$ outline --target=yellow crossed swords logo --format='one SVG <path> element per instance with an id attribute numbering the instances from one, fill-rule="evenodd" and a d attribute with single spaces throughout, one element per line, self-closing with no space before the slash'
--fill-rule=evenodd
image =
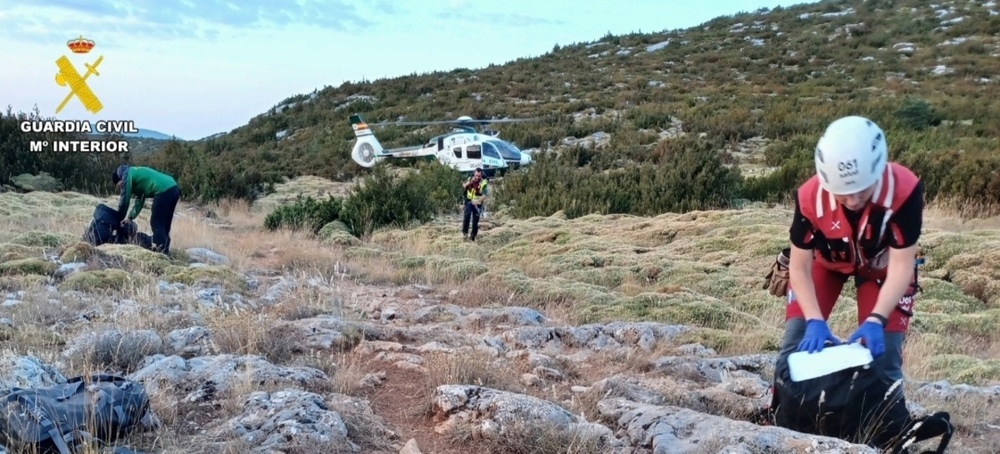
<path id="1" fill-rule="evenodd" d="M 103 105 L 87 84 L 86 80 L 91 74 L 100 75 L 97 71 L 97 67 L 103 59 L 102 55 L 95 61 L 93 65 L 85 63 L 87 71 L 82 77 L 80 75 L 66 56 L 62 56 L 55 62 L 60 69 L 54 78 L 59 86 L 69 86 L 71 91 L 65 98 L 55 111 L 57 114 L 61 111 L 74 95 L 78 97 L 88 111 L 95 114 L 103 109 Z"/>
<path id="2" fill-rule="evenodd" d="M 87 71 L 82 77 L 65 55 L 56 60 L 59 71 L 54 78 L 59 86 L 69 86 L 70 92 L 56 110 L 56 114 L 61 111 L 75 94 L 87 110 L 95 114 L 103 109 L 103 105 L 86 83 L 86 79 L 92 74 L 100 75 L 97 71 L 97 67 L 103 59 L 103 55 L 98 58 L 93 65 L 85 63 Z M 81 35 L 78 39 L 68 40 L 66 45 L 74 54 L 87 54 L 95 47 L 95 42 L 85 38 Z"/>

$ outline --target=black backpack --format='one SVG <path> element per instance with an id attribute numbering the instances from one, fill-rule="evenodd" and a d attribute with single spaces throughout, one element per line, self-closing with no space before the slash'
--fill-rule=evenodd
<path id="1" fill-rule="evenodd" d="M 118 226 L 115 235 L 113 239 L 115 244 L 133 244 L 148 249 L 152 249 L 152 239 L 150 235 L 139 231 L 136 223 L 130 220 L 124 225 Z"/>
<path id="2" fill-rule="evenodd" d="M 800 432 L 833 437 L 855 443 L 868 445 L 892 454 L 909 454 L 909 446 L 913 443 L 941 436 L 938 449 L 927 453 L 943 453 L 949 442 L 954 429 L 947 411 L 915 419 L 910 414 L 903 394 L 899 388 L 882 378 L 874 365 L 859 366 L 823 376 L 797 382 L 791 380 L 786 354 L 778 357 L 774 374 L 773 398 L 769 411 L 773 424 Z"/>
<path id="3" fill-rule="evenodd" d="M 98 246 L 116 241 L 116 231 L 119 229 L 120 223 L 123 218 L 116 209 L 110 207 L 102 203 L 96 206 L 93 215 L 92 221 L 84 232 L 83 240 L 93 245 Z"/>
<path id="4" fill-rule="evenodd" d="M 111 243 L 116 244 L 135 244 L 151 251 L 153 245 L 151 236 L 138 230 L 136 223 L 130 220 L 124 225 L 119 224 L 124 217 L 117 210 L 102 203 L 97 205 L 94 212 L 92 221 L 84 232 L 83 240 L 95 246 Z"/>
<path id="5" fill-rule="evenodd" d="M 79 445 L 91 439 L 106 443 L 113 442 L 139 427 L 149 408 L 149 398 L 143 385 L 116 375 L 99 374 L 87 377 L 75 377 L 62 384 L 36 388 L 13 388 L 0 396 L 0 438 L 7 447 L 15 452 L 35 452 L 41 454 L 72 454 Z"/>

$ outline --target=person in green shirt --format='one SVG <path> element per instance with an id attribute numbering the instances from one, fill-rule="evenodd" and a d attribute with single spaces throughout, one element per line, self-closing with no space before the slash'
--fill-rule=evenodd
<path id="1" fill-rule="evenodd" d="M 152 231 L 153 250 L 169 255 L 170 243 L 170 233 L 175 209 L 181 196 L 181 192 L 177 183 L 171 176 L 148 167 L 120 165 L 112 175 L 112 181 L 121 192 L 118 210 L 122 225 L 136 218 L 144 206 L 147 198 L 152 198 L 150 224 Z M 129 207 L 130 201 L 133 197 L 137 200 L 126 218 L 125 214 Z"/>

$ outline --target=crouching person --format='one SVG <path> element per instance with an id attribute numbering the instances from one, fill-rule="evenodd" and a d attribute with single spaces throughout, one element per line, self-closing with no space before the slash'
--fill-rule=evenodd
<path id="1" fill-rule="evenodd" d="M 873 121 L 852 115 L 832 122 L 820 139 L 815 150 L 816 174 L 798 189 L 790 233 L 791 246 L 780 253 L 765 286 L 774 295 L 786 298 L 786 330 L 775 368 L 774 395 L 771 408 L 776 425 L 803 432 L 836 437 L 897 452 L 904 452 L 906 442 L 942 435 L 942 451 L 952 431 L 947 412 L 914 421 L 906 408 L 903 390 L 903 343 L 910 324 L 917 291 L 917 244 L 922 229 L 923 183 L 909 168 L 889 162 L 885 134 Z M 844 343 L 831 332 L 828 321 L 846 282 L 852 277 L 857 290 L 857 326 L 846 343 L 860 342 L 872 355 L 872 363 L 809 379 L 793 381 L 788 359 L 794 353 L 813 354 Z"/>
<path id="2" fill-rule="evenodd" d="M 170 233 L 175 210 L 178 202 L 181 197 L 181 192 L 177 183 L 171 176 L 147 167 L 134 167 L 122 164 L 112 175 L 113 182 L 121 192 L 121 197 L 118 209 L 119 213 L 124 213 L 128 210 L 131 199 L 135 197 L 135 203 L 127 217 L 121 221 L 123 226 L 130 220 L 134 221 L 144 206 L 147 198 L 152 198 L 150 221 L 152 233 L 152 249 L 169 255 L 171 242 Z"/>

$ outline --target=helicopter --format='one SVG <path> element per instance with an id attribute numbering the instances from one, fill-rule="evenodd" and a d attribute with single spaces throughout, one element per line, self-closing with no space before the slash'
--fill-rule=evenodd
<path id="1" fill-rule="evenodd" d="M 474 119 L 468 116 L 460 116 L 456 120 L 380 123 L 376 125 L 423 125 L 452 124 L 456 126 L 449 132 L 433 137 L 425 144 L 388 149 L 384 149 L 375 136 L 371 128 L 360 114 L 352 114 L 350 120 L 356 139 L 352 152 L 352 159 L 363 167 L 368 168 L 385 159 L 435 159 L 463 173 L 470 173 L 479 168 L 488 178 L 511 170 L 530 165 L 532 161 L 531 157 L 513 144 L 498 138 L 500 132 L 492 130 L 477 131 L 474 126 L 493 123 L 511 123 L 535 120 L 530 118 L 520 119 L 494 119 L 486 120 Z"/>

